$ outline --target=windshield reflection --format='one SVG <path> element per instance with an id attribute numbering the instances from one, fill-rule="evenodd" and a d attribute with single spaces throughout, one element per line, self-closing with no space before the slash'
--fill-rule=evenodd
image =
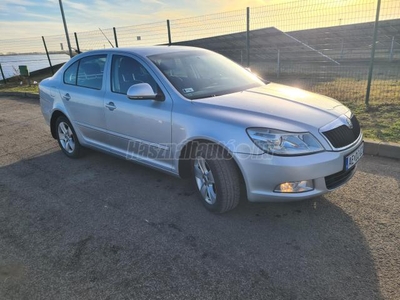
<path id="1" fill-rule="evenodd" d="M 185 97 L 192 100 L 197 99 L 217 96 L 237 92 L 264 85 L 264 83 L 255 75 L 223 56 L 209 51 L 180 51 L 166 54 L 149 56 L 149 58 L 160 70 L 176 89 L 180 93 Z"/>

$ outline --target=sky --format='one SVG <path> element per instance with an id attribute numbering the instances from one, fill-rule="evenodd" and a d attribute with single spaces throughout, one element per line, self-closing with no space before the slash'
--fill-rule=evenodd
<path id="1" fill-rule="evenodd" d="M 264 14 L 265 21 L 258 20 L 261 26 L 281 26 L 283 30 L 290 30 L 297 23 L 305 27 L 333 25 L 337 25 L 373 19 L 377 0 L 225 0 L 90 0 L 62 0 L 68 27 L 70 33 L 116 27 L 151 23 L 163 21 L 169 19 L 173 20 L 228 11 L 240 10 L 244 11 L 246 7 L 260 7 L 264 6 L 275 7 L 274 13 Z M 0 0 L 0 40 L 16 39 L 64 34 L 64 30 L 58 0 Z M 395 17 L 400 18 L 400 0 L 382 0 L 383 14 L 392 14 L 388 18 Z M 319 21 L 312 23 L 313 18 Z M 225 26 L 230 27 L 229 21 Z M 304 8 L 295 8 L 300 6 Z"/>
<path id="2" fill-rule="evenodd" d="M 163 21 L 167 19 L 176 19 L 216 12 L 233 10 L 250 6 L 260 6 L 270 3 L 283 1 L 251 0 L 225 0 L 221 1 L 215 0 L 175 0 L 171 1 L 165 0 L 88 0 L 84 1 L 68 0 L 62 0 L 69 32 L 77 32 L 91 30 L 96 30 L 100 27 L 105 28 L 125 26 Z M 64 30 L 58 0 L 0 0 L 0 40 L 7 39 L 63 34 Z"/>

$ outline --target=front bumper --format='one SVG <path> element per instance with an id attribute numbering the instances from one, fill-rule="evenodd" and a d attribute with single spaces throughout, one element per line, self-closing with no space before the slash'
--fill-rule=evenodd
<path id="1" fill-rule="evenodd" d="M 355 173 L 356 166 L 345 172 L 344 161 L 346 156 L 354 151 L 363 143 L 361 135 L 357 142 L 349 148 L 338 152 L 329 151 L 303 156 L 274 156 L 267 154 L 259 155 L 241 154 L 235 153 L 234 157 L 242 173 L 246 186 L 248 200 L 252 202 L 278 202 L 302 200 L 322 195 L 342 185 L 349 180 Z M 275 187 L 284 182 L 301 181 L 304 180 L 312 180 L 314 185 L 314 189 L 310 191 L 298 193 L 280 193 L 274 192 Z M 331 184 L 332 181 L 338 184 Z"/>

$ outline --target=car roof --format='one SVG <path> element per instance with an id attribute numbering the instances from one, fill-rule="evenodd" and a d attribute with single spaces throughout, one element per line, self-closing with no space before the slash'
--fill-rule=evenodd
<path id="1" fill-rule="evenodd" d="M 142 56 L 158 55 L 159 54 L 176 52 L 183 51 L 200 51 L 198 50 L 208 51 L 201 48 L 186 46 L 171 46 L 161 45 L 159 46 L 149 46 L 127 47 L 114 48 L 95 50 L 84 52 L 82 53 L 89 54 L 94 54 L 98 52 L 104 53 L 104 51 L 112 53 L 133 53 Z"/>

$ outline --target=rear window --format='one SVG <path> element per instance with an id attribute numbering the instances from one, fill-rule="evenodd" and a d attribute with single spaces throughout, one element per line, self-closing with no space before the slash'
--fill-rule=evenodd
<path id="1" fill-rule="evenodd" d="M 106 55 L 96 55 L 83 58 L 73 64 L 65 71 L 64 76 L 64 83 L 89 88 L 96 89 L 100 90 L 102 87 L 104 70 L 106 59 Z"/>

